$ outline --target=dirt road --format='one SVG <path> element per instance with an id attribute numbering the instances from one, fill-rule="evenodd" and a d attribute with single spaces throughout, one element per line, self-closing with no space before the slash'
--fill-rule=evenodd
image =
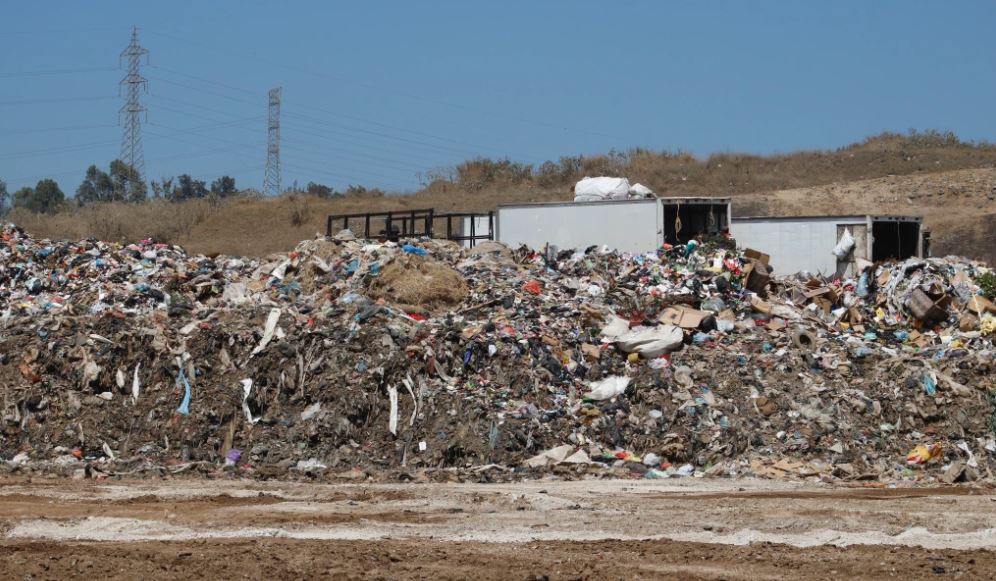
<path id="1" fill-rule="evenodd" d="M 10 481 L 0 483 L 0 570 L 3 578 L 138 578 L 164 574 L 173 578 L 441 578 L 510 579 L 651 578 L 725 579 L 840 578 L 992 578 L 996 573 L 996 496 L 990 488 L 916 489 L 845 489 L 772 482 L 690 480 L 543 482 L 508 484 L 373 484 L 339 485 L 221 481 L 114 482 Z"/>

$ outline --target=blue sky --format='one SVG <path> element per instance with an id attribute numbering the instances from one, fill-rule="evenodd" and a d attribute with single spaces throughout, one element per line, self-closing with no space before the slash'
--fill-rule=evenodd
<path id="1" fill-rule="evenodd" d="M 342 189 L 351 182 L 407 192 L 418 188 L 420 173 L 479 155 L 537 163 L 557 157 L 636 147 L 688 151 L 701 156 L 720 151 L 784 152 L 802 148 L 833 148 L 885 130 L 948 129 L 969 140 L 996 141 L 996 2 L 858 1 L 818 2 L 606 2 L 572 1 L 269 2 L 227 1 L 203 2 L 8 2 L 2 10 L 5 25 L 0 35 L 0 174 L 12 190 L 51 175 L 71 194 L 91 162 L 106 167 L 120 152 L 118 58 L 135 24 L 150 55 L 142 70 L 149 81 L 147 124 L 143 126 L 147 179 L 186 173 L 207 181 L 228 173 L 243 187 L 261 187 L 265 158 L 266 90 L 283 86 L 282 145 L 283 185 L 314 180 Z"/>

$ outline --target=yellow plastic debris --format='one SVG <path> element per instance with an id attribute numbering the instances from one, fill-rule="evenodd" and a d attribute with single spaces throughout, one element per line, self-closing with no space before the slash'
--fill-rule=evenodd
<path id="1" fill-rule="evenodd" d="M 985 335 L 991 334 L 996 331 L 996 317 L 991 314 L 987 313 L 981 319 L 981 324 L 980 328 L 982 333 Z"/>
<path id="2" fill-rule="evenodd" d="M 909 452 L 907 456 L 907 464 L 924 464 L 942 456 L 943 448 L 941 444 L 937 443 L 928 445 L 924 444 L 919 445 Z"/>

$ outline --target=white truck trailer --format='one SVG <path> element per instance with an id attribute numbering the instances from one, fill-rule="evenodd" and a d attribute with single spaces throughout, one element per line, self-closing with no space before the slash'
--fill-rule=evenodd
<path id="1" fill-rule="evenodd" d="M 777 273 L 787 274 L 805 271 L 827 275 L 849 275 L 855 273 L 858 259 L 874 262 L 888 259 L 901 260 L 912 257 L 924 257 L 927 253 L 928 239 L 920 217 L 859 215 L 853 216 L 744 217 L 732 218 L 731 231 L 739 246 L 754 249 L 769 255 L 771 265 Z M 854 240 L 854 249 L 841 259 L 832 252 L 844 235 L 846 230 Z"/>
<path id="2" fill-rule="evenodd" d="M 679 198 L 655 198 L 585 202 L 535 203 L 498 206 L 495 217 L 495 239 L 513 247 L 525 244 L 533 248 L 542 248 L 549 244 L 561 249 L 582 249 L 592 246 L 604 246 L 625 252 L 642 253 L 655 251 L 665 242 L 676 244 L 704 235 L 719 235 L 729 230 L 730 216 L 730 198 L 701 198 L 683 197 Z"/>

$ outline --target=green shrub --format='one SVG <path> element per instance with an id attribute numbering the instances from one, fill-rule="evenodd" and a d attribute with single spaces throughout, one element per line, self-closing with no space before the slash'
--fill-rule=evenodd
<path id="1" fill-rule="evenodd" d="M 996 275 L 991 270 L 981 275 L 977 280 L 983 295 L 987 298 L 992 299 L 996 299 Z"/>

